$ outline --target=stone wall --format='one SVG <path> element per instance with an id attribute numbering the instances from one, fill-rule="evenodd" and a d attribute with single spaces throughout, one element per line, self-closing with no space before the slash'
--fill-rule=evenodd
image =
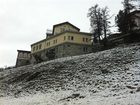
<path id="1" fill-rule="evenodd" d="M 18 50 L 18 54 L 16 63 L 16 67 L 22 66 L 30 64 L 31 52 L 30 51 Z"/>
<path id="2" fill-rule="evenodd" d="M 92 46 L 90 45 L 72 44 L 74 43 L 63 43 L 63 44 L 50 48 L 46 50 L 43 50 L 39 52 L 35 53 L 32 54 L 31 61 L 33 63 L 38 63 L 44 61 L 50 60 L 63 57 L 73 56 L 78 55 L 90 53 L 92 52 Z"/>
<path id="3" fill-rule="evenodd" d="M 88 45 L 75 44 L 71 43 L 64 43 L 66 44 L 61 44 L 63 45 L 58 46 L 58 53 L 56 53 L 57 58 L 65 57 L 69 56 L 73 56 L 78 55 L 90 53 L 92 52 L 92 47 Z"/>

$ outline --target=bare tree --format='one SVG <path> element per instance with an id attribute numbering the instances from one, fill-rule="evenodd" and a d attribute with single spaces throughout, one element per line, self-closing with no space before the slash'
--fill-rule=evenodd
<path id="1" fill-rule="evenodd" d="M 111 33 L 110 32 L 110 27 L 109 23 L 110 25 L 110 20 L 112 16 L 110 18 L 109 13 L 108 7 L 104 7 L 106 8 L 102 8 L 101 14 L 102 12 L 102 20 L 103 28 L 103 32 L 104 40 L 107 41 L 107 34 Z"/>
<path id="2" fill-rule="evenodd" d="M 108 7 L 102 8 L 99 7 L 97 3 L 96 5 L 90 8 L 88 14 L 89 19 L 90 17 L 90 23 L 94 38 L 94 42 L 96 43 L 97 42 L 101 42 L 101 37 L 105 39 L 105 43 L 107 40 L 107 35 L 109 31 L 109 27 L 110 21 L 108 20 L 112 17 L 109 17 L 109 12 Z"/>
<path id="3" fill-rule="evenodd" d="M 94 41 L 95 43 L 101 40 L 101 38 L 100 38 L 102 34 L 102 24 L 101 19 L 102 21 L 101 12 L 101 8 L 98 7 L 98 4 L 94 5 L 96 6 L 93 6 L 89 9 L 88 16 L 90 19 L 91 30 L 94 34 L 93 33 L 94 39 Z"/>

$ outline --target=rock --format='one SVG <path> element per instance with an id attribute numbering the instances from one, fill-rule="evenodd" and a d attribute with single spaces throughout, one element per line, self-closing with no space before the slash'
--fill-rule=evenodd
<path id="1" fill-rule="evenodd" d="M 131 94 L 135 93 L 133 92 L 135 91 L 130 91 Z"/>
<path id="2" fill-rule="evenodd" d="M 136 87 L 130 86 L 126 86 L 127 88 L 132 89 L 136 89 Z"/>
<path id="3" fill-rule="evenodd" d="M 125 72 L 126 71 L 130 69 L 127 67 L 124 68 Z"/>
<path id="4" fill-rule="evenodd" d="M 69 101 L 72 99 L 79 98 L 85 98 L 85 96 L 80 96 L 80 94 L 78 93 L 74 94 L 72 94 L 72 95 L 65 98 L 58 100 L 60 101 L 64 100 Z"/>
<path id="5" fill-rule="evenodd" d="M 79 98 L 85 98 L 85 96 L 79 96 Z"/>
<path id="6" fill-rule="evenodd" d="M 69 97 L 73 98 L 76 98 L 80 96 L 80 94 L 78 93 L 77 94 L 73 94 Z"/>
<path id="7" fill-rule="evenodd" d="M 111 73 L 106 69 L 101 69 L 101 72 L 104 74 Z"/>
<path id="8" fill-rule="evenodd" d="M 140 92 L 140 87 L 138 87 L 136 91 L 136 92 Z"/>
<path id="9" fill-rule="evenodd" d="M 92 93 L 96 93 L 98 91 L 94 90 L 91 90 Z"/>

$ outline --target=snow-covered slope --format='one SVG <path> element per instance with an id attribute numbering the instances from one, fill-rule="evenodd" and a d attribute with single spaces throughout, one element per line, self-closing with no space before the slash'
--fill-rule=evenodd
<path id="1" fill-rule="evenodd" d="M 30 65 L 0 72 L 0 105 L 140 105 L 140 48 L 139 43 L 135 44 L 127 45 L 122 45 L 119 47 L 109 50 L 103 51 L 98 53 L 94 53 L 85 55 L 71 57 L 63 58 L 41 63 L 36 65 Z"/>

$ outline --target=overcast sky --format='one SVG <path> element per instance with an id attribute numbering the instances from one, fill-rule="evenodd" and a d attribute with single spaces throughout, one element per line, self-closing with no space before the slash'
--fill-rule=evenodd
<path id="1" fill-rule="evenodd" d="M 30 45 L 33 43 L 43 39 L 45 36 L 46 29 L 52 29 L 53 25 L 56 24 L 67 21 L 75 25 L 81 29 L 81 31 L 90 32 L 90 25 L 89 18 L 87 18 L 88 9 L 97 3 L 102 7 L 108 6 L 110 10 L 110 14 L 116 14 L 122 7 L 121 0 L 0 0 L 0 67 L 10 66 L 15 65 L 16 61 L 17 53 L 17 49 L 22 50 L 30 50 Z"/>

